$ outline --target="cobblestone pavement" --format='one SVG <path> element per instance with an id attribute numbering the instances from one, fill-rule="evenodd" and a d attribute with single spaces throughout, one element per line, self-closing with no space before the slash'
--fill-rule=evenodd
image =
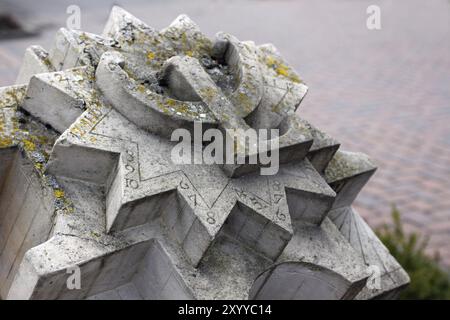
<path id="1" fill-rule="evenodd" d="M 429 253 L 439 250 L 444 264 L 450 266 L 450 6 L 449 0 L 359 1 L 349 0 L 293 1 L 257 0 L 237 1 L 153 1 L 118 1 L 122 6 L 154 27 L 163 27 L 181 12 L 188 13 L 210 36 L 218 30 L 230 32 L 242 39 L 252 39 L 258 43 L 273 42 L 287 59 L 295 66 L 311 88 L 299 111 L 303 116 L 341 141 L 343 149 L 366 152 L 378 162 L 379 170 L 357 199 L 356 207 L 373 227 L 389 221 L 392 203 L 398 206 L 408 231 L 417 231 L 431 236 Z M 65 24 L 67 5 L 78 2 L 82 11 L 82 30 L 100 33 L 113 1 L 58 1 L 58 5 L 50 0 L 36 2 L 15 0 L 14 5 L 19 15 L 29 26 L 43 28 L 39 37 L 0 42 L 0 85 L 9 85 L 15 79 L 23 52 L 28 45 L 37 43 L 49 49 L 56 28 Z M 366 27 L 366 9 L 371 3 L 381 7 L 381 30 L 370 31 Z"/>

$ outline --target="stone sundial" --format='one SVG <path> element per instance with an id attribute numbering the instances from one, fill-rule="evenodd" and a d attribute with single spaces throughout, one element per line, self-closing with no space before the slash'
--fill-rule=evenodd
<path id="1" fill-rule="evenodd" d="M 304 120 L 295 112 L 308 88 L 272 45 L 257 45 L 220 32 L 214 40 L 209 40 L 187 16 L 179 16 L 166 30 L 154 30 L 121 8 L 114 6 L 102 36 L 61 28 L 49 53 L 36 45 L 27 49 L 16 85 L 0 89 L 0 296 L 4 299 L 339 299 L 391 298 L 410 281 L 408 276 L 358 214 L 352 209 L 351 204 L 376 168 L 367 155 L 338 150 L 339 143 Z M 175 143 L 169 138 L 175 129 L 183 128 L 194 134 L 198 123 L 204 129 L 280 129 L 277 139 L 280 167 L 275 175 L 260 175 L 261 163 L 232 165 L 174 163 L 170 157 Z M 68 288 L 67 283 L 74 266 L 80 269 L 81 289 Z M 246 149 L 237 145 L 237 154 L 246 155 Z"/>

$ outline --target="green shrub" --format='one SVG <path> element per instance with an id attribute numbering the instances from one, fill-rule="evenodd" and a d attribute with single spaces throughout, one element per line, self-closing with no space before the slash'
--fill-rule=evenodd
<path id="1" fill-rule="evenodd" d="M 421 238 L 418 234 L 414 233 L 406 234 L 403 229 L 399 211 L 394 206 L 392 213 L 393 223 L 389 225 L 385 225 L 377 230 L 377 234 L 392 254 L 408 273 L 411 279 L 411 283 L 400 295 L 399 299 L 450 299 L 450 278 L 449 273 L 445 271 L 440 267 L 438 253 L 433 258 L 425 254 L 425 250 L 428 243 L 428 238 Z"/>

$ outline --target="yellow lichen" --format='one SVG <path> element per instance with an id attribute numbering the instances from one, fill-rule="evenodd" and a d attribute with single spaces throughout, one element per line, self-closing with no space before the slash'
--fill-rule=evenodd
<path id="1" fill-rule="evenodd" d="M 153 60 L 155 57 L 156 56 L 154 52 L 150 51 L 148 51 L 147 56 L 146 56 L 148 60 Z"/>
<path id="2" fill-rule="evenodd" d="M 59 199 L 64 198 L 65 194 L 63 190 L 59 189 L 55 189 L 54 192 L 54 196 Z"/>
<path id="3" fill-rule="evenodd" d="M 277 74 L 282 75 L 286 77 L 290 76 L 289 75 L 289 70 L 287 66 L 285 65 L 279 65 L 276 69 Z"/>
<path id="4" fill-rule="evenodd" d="M 213 101 L 214 98 L 218 95 L 218 91 L 214 88 L 210 87 L 200 88 L 200 93 L 203 97 L 209 101 Z"/>
<path id="5" fill-rule="evenodd" d="M 171 106 L 172 107 L 173 107 L 178 103 L 173 99 L 168 98 L 166 101 L 167 105 Z"/>
<path id="6" fill-rule="evenodd" d="M 13 142 L 12 138 L 8 137 L 1 137 L 0 135 L 0 148 L 3 148 L 11 146 Z"/>
<path id="7" fill-rule="evenodd" d="M 294 73 L 290 67 L 283 63 L 278 59 L 272 56 L 268 56 L 267 58 L 266 56 L 266 65 L 270 68 L 274 70 L 277 75 L 285 77 L 294 82 L 299 83 L 301 82 L 300 78 Z"/>
<path id="8" fill-rule="evenodd" d="M 143 85 L 138 85 L 137 88 L 138 91 L 142 93 L 145 93 L 146 89 L 147 88 Z"/>
<path id="9" fill-rule="evenodd" d="M 25 139 L 21 142 L 23 142 L 23 146 L 25 150 L 29 152 L 31 151 L 35 151 L 36 149 L 36 145 L 32 141 Z"/>
<path id="10" fill-rule="evenodd" d="M 239 92 L 237 96 L 237 99 L 240 107 L 246 111 L 248 112 L 252 111 L 252 107 L 253 107 L 252 101 L 248 95 L 243 92 Z"/>
<path id="11" fill-rule="evenodd" d="M 93 231 L 91 231 L 91 236 L 96 237 L 97 238 L 101 236 L 102 235 L 97 232 Z"/>

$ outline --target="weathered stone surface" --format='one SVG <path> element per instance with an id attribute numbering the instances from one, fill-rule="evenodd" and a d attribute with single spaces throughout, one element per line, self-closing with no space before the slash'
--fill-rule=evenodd
<path id="1" fill-rule="evenodd" d="M 41 73 L 46 73 L 56 71 L 53 65 L 48 57 L 48 53 L 42 47 L 38 46 L 32 46 L 26 49 L 19 74 L 16 81 L 17 84 L 27 84 L 30 80 L 33 75 Z"/>
<path id="2" fill-rule="evenodd" d="M 49 125 L 59 132 L 65 131 L 81 114 L 86 107 L 93 90 L 92 86 L 89 80 L 88 72 L 85 67 L 79 67 L 60 72 L 56 72 L 39 74 L 32 76 L 28 86 L 26 97 L 22 107 L 35 117 L 39 119 L 44 123 Z M 48 103 L 50 99 L 55 106 L 49 109 Z"/>
<path id="3" fill-rule="evenodd" d="M 27 84 L 0 89 L 0 239 L 0 296 L 9 299 L 361 299 L 392 296 L 409 281 L 407 275 L 350 205 L 376 168 L 366 155 L 338 151 L 339 143 L 304 120 L 295 112 L 308 89 L 272 45 L 259 46 L 220 32 L 214 40 L 209 40 L 187 16 L 181 15 L 166 30 L 154 30 L 119 7 L 114 7 L 102 36 L 61 29 L 48 56 L 40 55 L 36 48 L 28 50 L 19 80 Z M 278 144 L 280 167 L 274 175 L 260 175 L 261 164 L 182 164 L 172 161 L 171 153 L 176 143 L 169 138 L 174 129 L 183 128 L 194 134 L 199 123 L 205 129 L 280 129 L 280 137 L 269 137 Z M 72 290 L 67 286 L 68 273 L 75 265 L 81 269 L 81 288 Z M 380 271 L 380 285 L 375 288 L 365 285 L 375 267 Z M 249 157 L 248 145 L 234 145 L 238 156 Z M 194 158 L 203 151 L 194 148 Z"/>

